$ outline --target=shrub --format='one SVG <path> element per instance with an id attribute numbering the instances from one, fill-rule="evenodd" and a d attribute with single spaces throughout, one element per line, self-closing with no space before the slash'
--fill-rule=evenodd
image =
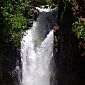
<path id="1" fill-rule="evenodd" d="M 85 22 L 82 22 L 80 18 L 79 20 L 73 23 L 72 26 L 73 29 L 72 29 L 75 34 L 78 38 L 79 39 L 80 38 L 85 40 Z"/>
<path id="2" fill-rule="evenodd" d="M 4 29 L 1 29 L 5 31 L 3 31 L 4 33 L 2 34 L 6 34 L 6 37 L 7 35 L 9 39 L 7 39 L 8 41 L 6 42 L 13 41 L 15 46 L 18 46 L 20 42 L 20 40 L 22 36 L 22 32 L 24 32 L 27 26 L 26 19 L 24 15 L 25 9 L 25 3 L 20 2 L 20 3 L 15 1 L 15 2 L 7 0 L 8 1 L 4 1 L 4 3 L 2 7 L 1 8 L 1 12 L 4 18 L 3 18 L 5 23 L 4 27 L 5 25 Z"/>

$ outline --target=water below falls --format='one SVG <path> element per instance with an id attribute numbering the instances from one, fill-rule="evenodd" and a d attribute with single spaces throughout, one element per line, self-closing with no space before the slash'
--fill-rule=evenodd
<path id="1" fill-rule="evenodd" d="M 52 12 L 52 10 L 50 11 L 49 9 L 45 9 L 46 11 L 43 10 L 45 12 L 40 12 L 40 14 L 36 22 L 34 20 L 33 27 L 31 29 L 27 30 L 27 31 L 21 42 L 21 53 L 22 69 L 22 76 L 21 85 L 50 85 L 50 81 L 51 73 L 50 64 L 52 59 L 53 53 L 53 30 L 50 28 L 52 28 L 52 24 L 54 23 L 56 18 L 55 18 L 53 14 L 56 12 Z M 43 9 L 39 9 L 41 10 Z"/>

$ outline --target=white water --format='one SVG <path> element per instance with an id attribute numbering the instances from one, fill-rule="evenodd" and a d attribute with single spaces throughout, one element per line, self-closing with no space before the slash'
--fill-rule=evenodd
<path id="1" fill-rule="evenodd" d="M 21 85 L 50 85 L 50 75 L 51 77 L 50 65 L 53 53 L 53 31 L 52 29 L 49 33 L 49 31 L 51 27 L 51 23 L 52 25 L 54 21 L 50 18 L 54 18 L 53 17 L 49 9 L 45 11 L 43 12 L 45 13 L 40 13 L 40 15 L 38 19 L 39 20 L 33 23 L 33 27 L 26 32 L 26 36 L 23 37 L 21 44 L 21 53 L 22 69 L 22 78 Z M 48 22 L 48 17 L 51 20 L 49 21 Z M 47 34 L 48 32 L 48 36 Z"/>

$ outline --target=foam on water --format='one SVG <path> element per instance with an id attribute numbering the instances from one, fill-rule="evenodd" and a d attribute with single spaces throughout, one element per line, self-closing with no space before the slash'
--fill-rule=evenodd
<path id="1" fill-rule="evenodd" d="M 27 30 L 26 34 L 23 38 L 21 42 L 21 53 L 22 69 L 22 78 L 21 85 L 50 85 L 50 75 L 51 77 L 50 65 L 53 54 L 53 30 L 51 30 L 51 25 L 54 23 L 55 19 L 54 21 L 53 16 L 49 9 L 45 9 L 45 13 L 43 14 L 41 13 L 38 19 L 39 20 L 33 23 L 33 27 L 31 29 Z M 43 9 L 38 9 L 41 10 L 40 12 L 42 12 L 42 10 Z M 49 12 L 48 14 L 46 13 Z M 48 19 L 49 17 L 49 21 Z"/>

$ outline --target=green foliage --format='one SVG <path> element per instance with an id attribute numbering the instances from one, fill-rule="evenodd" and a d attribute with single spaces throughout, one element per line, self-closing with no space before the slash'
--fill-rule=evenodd
<path id="1" fill-rule="evenodd" d="M 9 19 L 8 24 L 6 25 L 10 26 L 9 29 L 9 33 L 11 36 L 10 35 L 11 38 L 10 39 L 14 41 L 15 44 L 20 44 L 17 42 L 19 42 L 22 35 L 21 34 L 24 30 L 25 32 L 26 24 L 26 20 L 21 14 L 17 14 L 15 15 L 14 15 L 10 18 Z"/>
<path id="2" fill-rule="evenodd" d="M 46 0 L 47 5 L 48 4 L 52 4 L 52 0 Z"/>
<path id="3" fill-rule="evenodd" d="M 26 19 L 24 15 L 25 11 L 25 7 L 26 7 L 25 3 L 19 2 L 14 2 L 6 0 L 8 1 L 4 2 L 3 7 L 1 7 L 1 12 L 4 18 L 5 25 L 4 29 L 5 27 L 4 31 L 5 33 L 3 34 L 5 34 L 10 38 L 6 40 L 8 40 L 9 43 L 9 41 L 13 41 L 15 46 L 19 45 L 20 40 L 22 36 L 22 32 L 24 32 L 26 27 L 27 27 Z"/>
<path id="4" fill-rule="evenodd" d="M 74 22 L 72 26 L 73 27 L 73 31 L 78 38 L 81 38 L 85 40 L 85 23 L 80 21 L 80 18 L 79 21 Z"/>

